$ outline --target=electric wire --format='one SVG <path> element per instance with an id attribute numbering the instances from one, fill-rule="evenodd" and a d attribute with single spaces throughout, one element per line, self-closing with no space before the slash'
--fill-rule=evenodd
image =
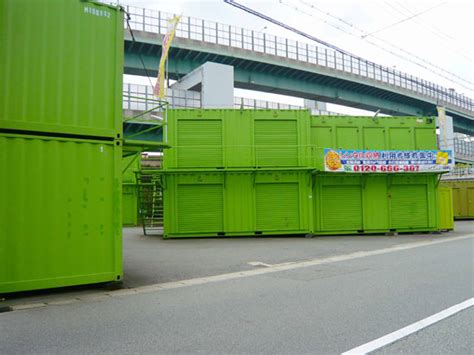
<path id="1" fill-rule="evenodd" d="M 433 27 L 432 28 L 427 24 L 416 19 L 413 22 L 418 24 L 421 28 L 435 36 L 442 41 L 443 41 L 445 45 L 449 46 L 452 51 L 457 53 L 460 56 L 472 62 L 472 55 L 468 52 L 460 48 L 456 47 L 451 44 L 454 38 L 441 32 Z M 406 7 L 401 3 L 394 3 L 392 4 L 388 2 L 383 3 L 396 11 L 398 15 L 406 16 L 407 13 L 413 13 L 411 10 Z M 400 9 L 394 6 L 395 4 L 402 8 L 406 13 L 400 10 Z"/>
<path id="2" fill-rule="evenodd" d="M 129 22 L 131 18 L 130 14 L 124 8 L 124 12 L 126 16 L 125 19 L 126 19 L 127 27 L 131 35 L 132 39 L 132 43 L 136 45 L 137 43 L 132 29 Z M 141 62 L 142 66 L 149 81 L 151 86 L 154 87 L 153 83 L 146 67 L 143 57 L 141 53 L 139 53 L 139 58 Z"/>
<path id="3" fill-rule="evenodd" d="M 359 36 L 354 33 L 331 23 L 323 19 L 323 22 L 347 34 L 364 40 L 368 43 L 382 50 L 430 71 L 433 72 L 433 70 L 412 60 L 413 57 L 427 64 L 432 67 L 437 69 L 470 85 L 474 85 L 474 83 L 467 80 L 449 71 L 430 62 L 425 59 L 414 54 L 404 49 L 394 45 L 387 41 L 374 35 L 371 37 L 389 46 L 410 56 L 411 57 L 406 57 L 392 51 L 392 50 L 385 48 L 363 36 Z M 299 1 L 306 6 L 338 21 L 362 33 L 366 33 L 366 31 L 345 20 L 319 8 L 314 5 L 302 0 Z M 435 74 L 441 77 L 459 85 L 466 89 L 472 91 L 474 88 L 465 85 L 442 74 L 435 72 Z M 287 4 L 283 0 L 279 0 L 280 3 L 304 14 L 314 17 L 314 15 L 297 7 Z"/>
<path id="4" fill-rule="evenodd" d="M 368 43 L 397 56 L 407 61 L 420 66 L 419 64 L 410 59 L 412 56 L 422 61 L 431 66 L 440 70 L 469 84 L 474 85 L 474 83 L 464 79 L 453 73 L 430 62 L 425 59 L 414 54 L 400 47 L 396 46 L 385 40 L 376 36 L 370 36 L 379 41 L 384 43 L 389 46 L 407 54 L 411 56 L 409 58 L 401 56 L 398 54 L 388 50 L 377 44 L 365 38 L 362 38 Z M 313 5 L 301 0 L 300 2 L 313 9 L 335 19 L 360 32 L 365 33 L 366 31 L 341 18 L 340 18 L 322 10 Z M 458 82 L 437 73 L 436 74 L 452 82 L 460 85 L 467 89 L 472 90 L 472 87 L 467 87 Z M 358 36 L 345 30 L 344 30 L 337 26 L 333 26 L 329 23 L 324 21 L 333 27 L 353 36 L 358 37 Z M 304 12 L 306 15 L 312 16 L 310 13 Z M 425 69 L 432 70 L 431 69 L 421 66 L 421 67 Z M 283 0 L 280 0 L 280 3 L 284 4 Z"/>
<path id="5" fill-rule="evenodd" d="M 286 24 L 260 12 L 236 2 L 235 0 L 224 0 L 225 3 L 272 23 L 311 40 L 332 49 L 336 52 L 346 55 L 379 69 L 381 71 L 394 74 L 396 72 L 373 62 L 351 53 L 325 41 L 304 32 Z M 427 85 L 425 80 L 419 81 L 405 75 L 405 80 L 416 84 L 419 86 L 424 87 L 434 92 L 442 94 L 446 94 L 446 91 L 436 85 L 432 86 Z"/>
<path id="6" fill-rule="evenodd" d="M 370 32 L 365 35 L 365 37 L 370 36 L 374 34 L 379 33 L 393 27 L 397 25 L 408 21 L 414 18 L 422 15 L 432 10 L 441 6 L 445 5 L 447 2 L 443 2 L 424 10 L 407 17 L 398 21 L 385 26 L 377 30 Z"/>

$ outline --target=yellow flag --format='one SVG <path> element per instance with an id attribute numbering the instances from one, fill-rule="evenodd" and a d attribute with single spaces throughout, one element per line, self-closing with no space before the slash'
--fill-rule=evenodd
<path id="1" fill-rule="evenodd" d="M 154 95 L 160 99 L 163 99 L 165 96 L 165 89 L 164 85 L 165 77 L 165 63 L 167 59 L 170 46 L 175 34 L 177 26 L 181 17 L 182 16 L 175 16 L 168 20 L 168 27 L 166 35 L 164 37 L 162 45 L 162 53 L 159 65 L 158 72 L 157 80 L 154 89 Z"/>

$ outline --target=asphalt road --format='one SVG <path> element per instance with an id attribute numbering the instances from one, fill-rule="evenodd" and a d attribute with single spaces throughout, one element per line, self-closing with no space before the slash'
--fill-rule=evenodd
<path id="1" fill-rule="evenodd" d="M 142 236 L 142 228 L 124 228 L 124 283 L 126 287 L 136 287 L 155 283 L 159 283 L 253 269 L 248 263 L 253 261 L 271 264 L 305 260 L 309 259 L 384 248 L 400 244 L 430 240 L 448 239 L 465 234 L 474 234 L 474 221 L 456 221 L 455 231 L 439 234 L 402 234 L 394 236 L 376 235 L 346 236 L 318 236 L 313 238 L 295 237 L 271 237 L 217 238 L 184 239 L 164 240 L 158 236 Z"/>
<path id="2" fill-rule="evenodd" d="M 469 238 L 381 254 L 235 279 L 97 300 L 92 299 L 74 303 L 0 314 L 0 354 L 33 353 L 223 353 L 340 353 L 375 339 L 473 297 L 473 258 L 473 239 Z M 386 353 L 472 353 L 473 314 L 472 307 L 379 350 Z M 261 247 L 261 253 L 250 256 L 263 262 L 276 261 Z M 309 243 L 318 241 L 301 239 L 306 245 L 298 256 L 305 260 Z M 344 249 L 338 252 L 330 255 L 344 255 Z M 209 261 L 214 256 L 209 252 Z M 470 230 L 472 225 L 465 224 Z"/>

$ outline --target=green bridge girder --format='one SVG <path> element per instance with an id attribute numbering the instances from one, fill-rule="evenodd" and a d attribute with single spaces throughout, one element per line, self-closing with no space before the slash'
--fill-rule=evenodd
<path id="1" fill-rule="evenodd" d="M 234 66 L 234 87 L 255 90 L 298 97 L 344 105 L 357 108 L 374 111 L 380 109 L 382 113 L 393 115 L 437 116 L 436 103 L 409 95 L 413 93 L 401 88 L 396 88 L 399 92 L 382 87 L 374 82 L 362 82 L 355 79 L 336 77 L 337 72 L 330 74 L 317 71 L 307 63 L 299 63 L 295 61 L 257 53 L 250 54 L 245 50 L 234 49 L 230 50 L 225 46 L 184 39 L 176 38 L 170 51 L 169 56 L 168 68 L 170 78 L 176 80 L 184 76 L 208 61 L 230 65 Z M 132 41 L 128 34 L 125 38 L 125 55 L 124 68 L 126 74 L 156 76 L 161 50 L 160 39 L 159 35 L 135 31 L 136 42 Z M 474 135 L 474 117 L 465 112 L 459 112 L 447 106 L 447 114 L 453 117 L 454 131 Z"/>

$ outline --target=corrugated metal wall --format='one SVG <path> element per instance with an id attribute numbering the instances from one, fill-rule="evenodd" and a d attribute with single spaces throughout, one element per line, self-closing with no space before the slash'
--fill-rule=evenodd
<path id="1" fill-rule="evenodd" d="M 115 9 L 105 5 L 97 5 L 87 1 L 67 0 L 2 0 L 0 4 L 0 30 L 2 41 L 0 48 L 0 77 L 2 81 L 0 88 L 0 128 L 9 129 L 48 132 L 56 132 L 81 135 L 121 138 L 122 126 L 122 107 L 121 103 L 123 62 L 123 14 Z"/>
<path id="2" fill-rule="evenodd" d="M 474 219 L 474 180 L 443 180 L 440 185 L 447 187 L 452 188 L 453 200 L 453 211 L 455 219 Z"/>
<path id="3" fill-rule="evenodd" d="M 265 171 L 185 172 L 166 173 L 166 180 L 164 193 L 165 209 L 165 237 L 217 236 L 276 234 L 300 234 L 309 233 L 311 229 L 310 221 L 311 211 L 310 187 L 308 181 L 308 173 L 303 170 L 299 171 L 286 170 L 288 171 L 275 170 Z"/>
<path id="4" fill-rule="evenodd" d="M 2 263 L 0 270 L 0 293 L 117 280 L 122 278 L 120 193 L 121 187 L 121 147 L 112 142 L 103 142 L 54 138 L 54 139 L 37 136 L 0 134 L 0 204 L 0 259 Z"/>
<path id="5" fill-rule="evenodd" d="M 1 35 L 0 58 L 0 209 L 0 293 L 122 280 L 121 230 L 122 77 L 123 65 L 123 14 L 120 8 L 88 1 L 66 0 L 2 0 L 0 4 L 0 31 Z"/>
<path id="6" fill-rule="evenodd" d="M 172 148 L 165 152 L 165 172 L 168 183 L 165 192 L 165 237 L 215 235 L 291 234 L 312 232 L 318 234 L 379 233 L 393 230 L 409 232 L 434 230 L 438 229 L 436 178 L 435 174 L 369 174 L 365 175 L 324 173 L 322 167 L 322 148 L 377 150 L 409 150 L 436 149 L 435 121 L 431 118 L 411 117 L 394 117 L 310 116 L 309 111 L 299 110 L 172 110 L 169 114 L 169 141 Z M 211 179 L 208 187 L 185 185 L 192 202 L 181 206 L 174 203 L 176 191 L 183 190 L 183 179 Z M 281 171 L 266 174 L 258 170 L 266 167 Z M 241 167 L 243 175 L 235 176 L 235 167 Z M 212 177 L 205 175 L 203 169 L 216 172 Z M 183 219 L 187 222 L 185 229 L 177 227 Z M 212 228 L 207 217 L 200 215 L 214 216 Z M 288 180 L 292 173 L 299 179 Z M 186 178 L 177 173 L 186 171 Z M 280 174 L 281 180 L 272 179 Z M 294 169 L 307 169 L 298 173 Z M 282 169 L 289 169 L 283 176 Z M 224 211 L 222 215 L 218 211 L 221 207 Z M 200 218 L 207 222 L 202 224 Z"/>
<path id="7" fill-rule="evenodd" d="M 176 109 L 168 112 L 168 142 L 173 148 L 167 151 L 164 158 L 164 169 L 175 169 L 190 168 L 194 169 L 211 168 L 262 167 L 302 167 L 309 166 L 309 133 L 308 129 L 309 121 L 309 112 L 304 110 L 197 110 Z"/>

